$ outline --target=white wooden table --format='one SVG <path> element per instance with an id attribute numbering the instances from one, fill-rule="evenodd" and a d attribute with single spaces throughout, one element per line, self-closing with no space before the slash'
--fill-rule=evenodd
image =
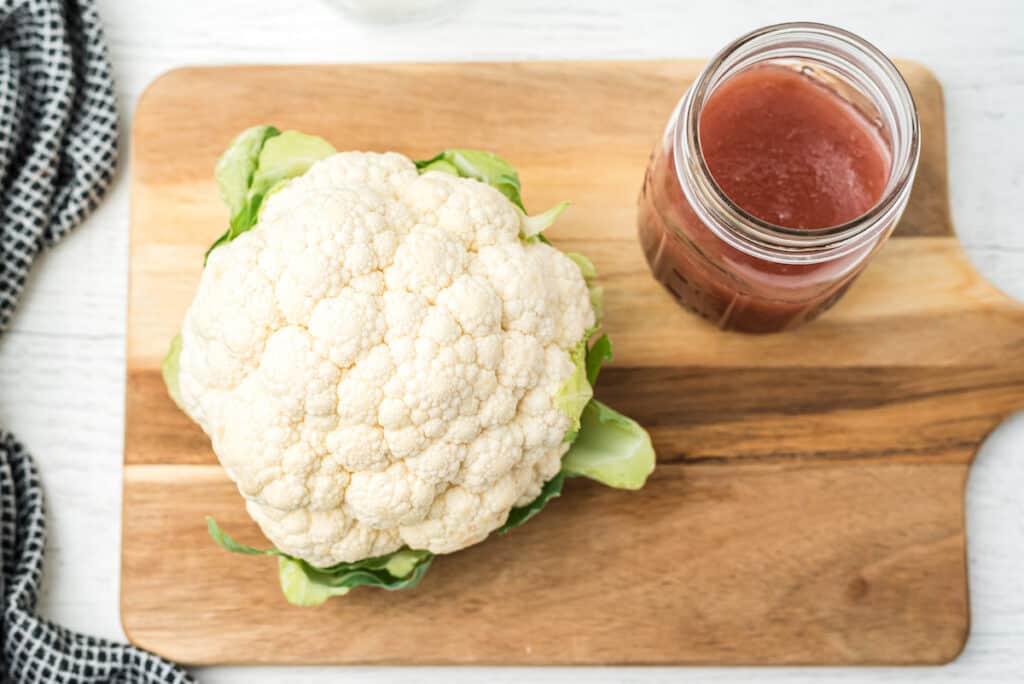
<path id="1" fill-rule="evenodd" d="M 749 28 L 785 20 L 810 19 L 839 24 L 867 37 L 892 55 L 916 59 L 933 68 L 946 88 L 953 215 L 970 256 L 981 272 L 1009 293 L 1024 297 L 1024 2 L 941 1 L 838 2 L 709 0 L 651 1 L 478 0 L 441 25 L 381 28 L 359 27 L 321 0 L 101 0 L 123 117 L 123 162 L 109 197 L 93 217 L 37 265 L 12 330 L 0 339 L 0 424 L 17 433 L 38 460 L 48 497 L 50 532 L 42 613 L 74 629 L 123 640 L 118 614 L 118 591 L 127 253 L 129 222 L 129 135 L 132 111 L 142 90 L 161 72 L 181 64 L 224 63 L 514 60 L 542 58 L 645 58 L 706 56 Z M 1024 676 L 1024 421 L 1020 414 L 994 433 L 980 453 L 968 487 L 970 581 L 973 627 L 966 651 L 956 663 L 942 668 L 866 669 L 580 669 L 458 669 L 314 668 L 286 671 L 270 668 L 216 668 L 197 671 L 202 682 L 372 682 L 555 681 L 628 682 L 653 681 L 878 682 L 912 681 L 1021 682 Z M 183 550 L 167 549 L 167 562 Z"/>

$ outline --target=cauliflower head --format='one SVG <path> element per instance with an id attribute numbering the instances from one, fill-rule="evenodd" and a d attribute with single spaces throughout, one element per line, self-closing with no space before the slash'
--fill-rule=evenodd
<path id="1" fill-rule="evenodd" d="M 181 330 L 177 380 L 182 407 L 211 438 L 214 451 L 245 499 L 248 511 L 279 551 L 319 567 L 383 556 L 404 547 L 445 554 L 479 542 L 506 522 L 512 509 L 530 504 L 560 469 L 578 420 L 556 398 L 578 373 L 580 347 L 596 324 L 590 290 L 578 263 L 542 240 L 523 238 L 525 214 L 494 186 L 441 169 L 422 173 L 410 159 L 395 153 L 342 152 L 325 157 L 291 180 L 264 180 L 268 192 L 253 226 L 212 250 Z"/>

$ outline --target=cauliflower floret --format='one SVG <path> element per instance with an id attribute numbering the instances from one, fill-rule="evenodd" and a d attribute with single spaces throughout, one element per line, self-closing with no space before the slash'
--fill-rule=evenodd
<path id="1" fill-rule="evenodd" d="M 330 156 L 267 197 L 258 225 L 212 253 L 183 326 L 179 380 L 184 407 L 210 436 L 219 459 L 246 499 L 248 510 L 270 540 L 284 552 L 321 567 L 382 555 L 404 546 L 445 554 L 480 541 L 505 521 L 511 509 L 536 497 L 545 481 L 557 474 L 571 420 L 556 404 L 554 396 L 576 369 L 569 354 L 595 321 L 586 284 L 574 262 L 548 244 L 520 241 L 518 212 L 500 192 L 478 181 L 436 173 L 420 174 L 404 155 L 348 152 Z"/>

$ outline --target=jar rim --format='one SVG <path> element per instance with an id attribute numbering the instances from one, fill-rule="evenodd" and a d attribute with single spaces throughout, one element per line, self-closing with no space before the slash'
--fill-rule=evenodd
<path id="1" fill-rule="evenodd" d="M 916 106 L 905 79 L 890 59 L 870 42 L 846 30 L 826 24 L 813 22 L 790 22 L 770 25 L 752 31 L 731 42 L 715 55 L 702 70 L 680 103 L 673 143 L 676 171 L 691 203 L 697 210 L 701 206 L 690 194 L 689 183 L 682 182 L 685 172 L 695 170 L 684 162 L 684 149 L 695 162 L 696 169 L 705 181 L 717 216 L 728 220 L 707 220 L 715 216 L 701 216 L 718 235 L 736 247 L 755 256 L 765 257 L 765 250 L 791 254 L 794 261 L 818 260 L 808 253 L 828 252 L 827 258 L 835 258 L 835 250 L 848 251 L 857 248 L 874 234 L 873 228 L 880 229 L 894 222 L 902 211 L 914 177 L 920 152 L 920 126 Z M 756 44 L 799 38 L 814 41 L 828 41 L 865 62 L 875 80 L 882 80 L 882 86 L 894 101 L 882 102 L 857 88 L 880 108 L 890 105 L 894 126 L 906 127 L 904 144 L 898 150 L 893 140 L 893 159 L 884 193 L 870 209 L 854 218 L 835 226 L 807 229 L 785 227 L 757 217 L 741 207 L 728 196 L 711 174 L 701 148 L 699 132 L 699 120 L 704 103 L 722 77 L 728 73 L 731 58 Z M 867 70 L 848 59 L 843 64 L 863 73 Z"/>

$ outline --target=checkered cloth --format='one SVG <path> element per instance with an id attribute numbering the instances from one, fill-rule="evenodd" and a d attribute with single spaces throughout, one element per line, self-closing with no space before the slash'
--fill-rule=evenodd
<path id="1" fill-rule="evenodd" d="M 94 208 L 109 185 L 117 159 L 117 110 L 103 36 L 93 0 L 0 0 L 0 334 L 7 328 L 33 259 L 43 249 L 54 244 Z M 0 682 L 25 683 L 97 684 L 104 683 L 185 683 L 195 681 L 179 668 L 138 649 L 73 633 L 35 616 L 45 544 L 45 519 L 41 486 L 32 458 L 12 436 L 0 429 L 0 550 L 3 554 L 0 581 Z"/>

